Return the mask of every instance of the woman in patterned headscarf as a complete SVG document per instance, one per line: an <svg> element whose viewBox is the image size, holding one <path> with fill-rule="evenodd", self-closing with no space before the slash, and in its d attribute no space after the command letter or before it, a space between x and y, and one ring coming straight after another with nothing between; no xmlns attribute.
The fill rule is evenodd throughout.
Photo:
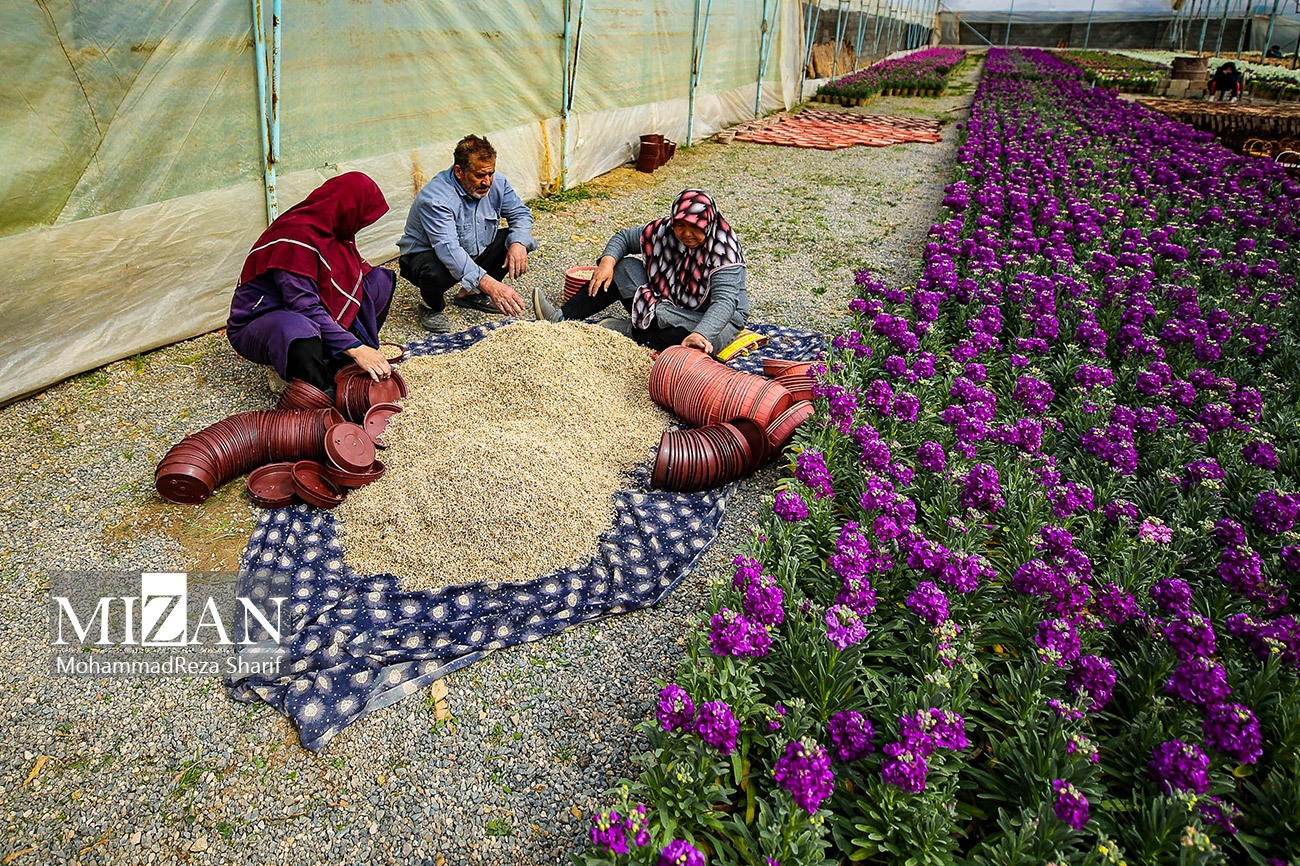
<svg viewBox="0 0 1300 866"><path fill-rule="evenodd" d="M745 288L745 264L738 238L707 192L688 188L676 197L669 215L639 228L628 228L614 235L607 244L585 293L580 291L558 311L536 288L534 292L534 315L540 321L582 320L620 300L632 318L602 321L627 333L637 342L659 350L679 344L698 348L711 354L732 342L746 323L750 305Z"/></svg>

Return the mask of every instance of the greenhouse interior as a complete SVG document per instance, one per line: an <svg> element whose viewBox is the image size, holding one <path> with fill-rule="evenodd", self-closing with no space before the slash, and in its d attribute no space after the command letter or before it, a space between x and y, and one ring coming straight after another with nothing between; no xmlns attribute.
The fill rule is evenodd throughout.
<svg viewBox="0 0 1300 866"><path fill-rule="evenodd" d="M227 0L139 3L39 0L0 8L6 76L0 113L0 255L13 277L0 292L0 470L9 480L0 496L0 678L0 863L11 864L419 863L434 866L725 866L1300 865L1300 528L1300 0L503 0Z"/></svg>

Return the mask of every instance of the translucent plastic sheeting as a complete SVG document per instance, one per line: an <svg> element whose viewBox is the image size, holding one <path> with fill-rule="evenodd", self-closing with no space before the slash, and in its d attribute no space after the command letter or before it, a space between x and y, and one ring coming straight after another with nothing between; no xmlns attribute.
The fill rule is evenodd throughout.
<svg viewBox="0 0 1300 866"><path fill-rule="evenodd" d="M940 11L958 13L963 20L982 23L1006 21L1010 11L1012 23L1026 24L1072 20L1085 21L1091 16L1096 21L1163 19L1174 17L1174 10L1169 0L1098 0L1095 4L1086 0L943 0ZM1239 8L1240 0L1229 0Z"/></svg>
<svg viewBox="0 0 1300 866"><path fill-rule="evenodd" d="M115 0L0 4L6 84L0 100L0 257L12 277L0 291L1 403L112 360L222 326L243 255L266 224L250 0L124 3ZM490 135L500 154L498 168L525 197L555 187L565 160L560 118L564 56L563 2L316 0L283 4L278 195L281 212L341 170L363 169L378 181L393 209L358 239L372 261L390 260L414 193L424 181L449 165L454 142L469 131ZM655 0L631 6L611 0L585 0L568 160L568 183L584 181L630 159L639 134L655 131L685 142L695 0ZM713 0L695 108L696 139L753 115L763 10L762 0ZM775 35L762 95L763 111L793 105L802 55L799 3L769 0ZM581 0L571 0L575 30Z"/></svg>

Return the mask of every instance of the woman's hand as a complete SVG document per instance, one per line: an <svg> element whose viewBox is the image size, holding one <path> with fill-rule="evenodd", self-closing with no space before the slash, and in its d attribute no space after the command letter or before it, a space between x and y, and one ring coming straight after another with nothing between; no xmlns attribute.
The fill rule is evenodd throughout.
<svg viewBox="0 0 1300 866"><path fill-rule="evenodd" d="M692 332L682 341L681 345L687 347L699 349L709 355L713 355L713 347L710 341L702 335L697 332Z"/></svg>
<svg viewBox="0 0 1300 866"><path fill-rule="evenodd" d="M362 344L344 352L376 381L389 378L392 371L391 367L383 353L378 350Z"/></svg>
<svg viewBox="0 0 1300 866"><path fill-rule="evenodd" d="M599 261L588 286L588 294L593 297L611 283L616 260L611 256L604 256Z"/></svg>

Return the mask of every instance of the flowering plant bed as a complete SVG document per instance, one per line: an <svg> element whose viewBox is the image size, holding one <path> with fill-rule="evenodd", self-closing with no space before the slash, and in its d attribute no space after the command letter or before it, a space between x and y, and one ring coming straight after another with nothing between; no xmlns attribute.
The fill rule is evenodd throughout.
<svg viewBox="0 0 1300 866"><path fill-rule="evenodd" d="M1153 93L1158 84L1169 76L1169 65L1115 53L1089 50L1058 51L1058 56L1083 70L1084 79L1096 85L1126 93Z"/></svg>
<svg viewBox="0 0 1300 866"><path fill-rule="evenodd" d="M1300 566L1296 379L1300 364L1294 296L1300 188L1273 165L1233 156L1210 137L1059 74L1034 82L1003 75L981 82L942 220L932 227L917 287L898 290L860 273L859 326L840 336L818 377L818 419L802 427L792 473L712 607L677 679L660 693L639 780L617 791L613 810L594 817L587 863L980 863L1291 863L1300 831L1300 631L1289 600ZM1033 53L992 51L989 68L1040 65Z"/></svg>
<svg viewBox="0 0 1300 866"><path fill-rule="evenodd" d="M945 88L948 74L965 59L966 52L958 49L938 47L915 52L905 57L880 62L824 85L818 91L818 96L833 99L868 100L881 93L893 92L908 94L938 95Z"/></svg>

